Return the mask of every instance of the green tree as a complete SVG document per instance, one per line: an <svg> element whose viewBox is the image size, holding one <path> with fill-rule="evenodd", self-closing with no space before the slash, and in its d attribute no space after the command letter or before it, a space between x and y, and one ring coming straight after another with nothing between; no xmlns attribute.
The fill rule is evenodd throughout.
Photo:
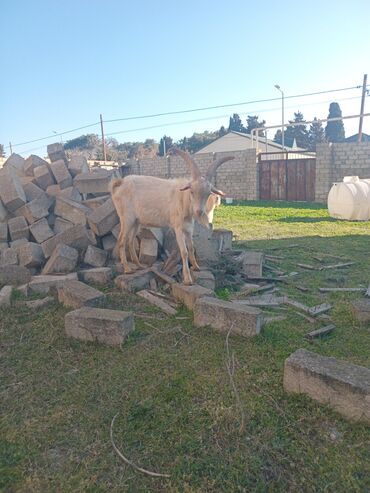
<svg viewBox="0 0 370 493"><path fill-rule="evenodd" d="M0 144L0 157L5 157L5 152L4 145L2 144Z"/></svg>
<svg viewBox="0 0 370 493"><path fill-rule="evenodd" d="M265 120L261 121L258 120L258 116L256 115L253 116L249 115L247 117L247 122L246 133L251 134L252 130L256 128L264 127L266 122ZM266 133L262 130L261 129L258 133L260 137L264 137Z"/></svg>
<svg viewBox="0 0 370 493"><path fill-rule="evenodd" d="M345 139L345 134L344 125L342 119L337 121L327 122L325 130L325 137L328 142L343 142ZM328 119L342 116L342 112L338 103L334 102L329 105L329 112Z"/></svg>
<svg viewBox="0 0 370 493"><path fill-rule="evenodd" d="M231 131L235 131L239 132L246 133L246 128L245 128L239 115L237 114L233 114L233 115L229 120L229 126L228 130Z"/></svg>
<svg viewBox="0 0 370 493"><path fill-rule="evenodd" d="M281 145L282 145L282 131L279 129L278 129L275 134L274 139L273 138L274 142L275 142Z"/></svg>
<svg viewBox="0 0 370 493"><path fill-rule="evenodd" d="M316 150L316 144L325 142L325 132L321 122L315 117L313 123L311 123L308 133L308 148L311 150Z"/></svg>
<svg viewBox="0 0 370 493"><path fill-rule="evenodd" d="M228 131L227 130L224 126L221 126L218 132L218 137L221 137L227 134Z"/></svg>
<svg viewBox="0 0 370 493"><path fill-rule="evenodd" d="M298 125L286 127L284 135L284 144L288 147L292 147L295 139L297 146L303 148L307 149L309 147L309 143L307 127L302 113L299 111L296 113L294 113L294 120L290 120L289 123L298 123Z"/></svg>
<svg viewBox="0 0 370 493"><path fill-rule="evenodd" d="M164 156L164 147L165 147L166 153L173 145L173 140L172 138L168 136L164 136L164 137L160 139L158 150L158 155L160 156Z"/></svg>
<svg viewBox="0 0 370 493"><path fill-rule="evenodd" d="M99 135L93 134L87 134L67 141L64 145L64 150L93 150L96 146L101 145L101 141L98 136Z"/></svg>

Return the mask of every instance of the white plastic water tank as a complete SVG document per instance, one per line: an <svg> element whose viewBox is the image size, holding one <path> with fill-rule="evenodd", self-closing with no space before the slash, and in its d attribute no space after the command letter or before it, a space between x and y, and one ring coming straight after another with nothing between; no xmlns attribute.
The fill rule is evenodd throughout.
<svg viewBox="0 0 370 493"><path fill-rule="evenodd" d="M343 178L343 182L334 183L328 195L328 208L330 216L334 218L347 220L360 221L365 221L370 219L370 179L361 179L357 176L348 176Z"/></svg>

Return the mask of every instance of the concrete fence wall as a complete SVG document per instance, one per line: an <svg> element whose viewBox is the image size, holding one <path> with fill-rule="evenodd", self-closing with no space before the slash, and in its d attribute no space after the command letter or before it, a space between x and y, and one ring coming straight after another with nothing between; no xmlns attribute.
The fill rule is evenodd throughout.
<svg viewBox="0 0 370 493"><path fill-rule="evenodd" d="M255 149L249 149L244 151L239 151L220 153L215 154L211 153L196 155L193 156L201 172L204 174L213 161L213 160L223 156L234 155L234 160L226 162L218 170L214 182L216 187L224 191L226 195L235 199L258 200L258 173L256 161L256 153ZM132 174L137 174L153 176L161 178L173 178L189 176L189 168L181 157L175 156L171 156L167 158L161 157L143 159L130 162Z"/></svg>

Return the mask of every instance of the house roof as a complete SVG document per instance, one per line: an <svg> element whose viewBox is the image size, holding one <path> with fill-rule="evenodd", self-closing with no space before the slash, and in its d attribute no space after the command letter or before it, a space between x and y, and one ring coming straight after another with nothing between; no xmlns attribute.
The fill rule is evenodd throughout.
<svg viewBox="0 0 370 493"><path fill-rule="evenodd" d="M345 139L345 142L357 142L358 140L358 134L359 136L358 132L357 134L351 136ZM367 133L362 133L362 142L370 142L370 135L366 134Z"/></svg>
<svg viewBox="0 0 370 493"><path fill-rule="evenodd" d="M228 133L212 142L195 153L200 154L214 152L228 152L244 150L252 148L252 141L251 136L252 135L235 131L229 131ZM277 152L282 150L282 146L272 140L259 137L258 144L258 152ZM293 150L301 150L296 148Z"/></svg>

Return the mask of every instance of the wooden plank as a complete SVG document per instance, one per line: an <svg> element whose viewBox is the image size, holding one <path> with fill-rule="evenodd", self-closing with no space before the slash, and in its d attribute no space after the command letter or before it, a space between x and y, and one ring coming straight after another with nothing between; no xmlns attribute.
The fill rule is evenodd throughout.
<svg viewBox="0 0 370 493"><path fill-rule="evenodd" d="M315 193L316 171L316 159L307 159L306 161L305 159L306 165L306 172L305 170L306 178L306 201L315 201Z"/></svg>
<svg viewBox="0 0 370 493"><path fill-rule="evenodd" d="M287 190L286 169L286 160L281 160L279 161L278 170L278 190L279 200L286 200L287 198Z"/></svg>
<svg viewBox="0 0 370 493"><path fill-rule="evenodd" d="M279 198L279 165L278 161L272 161L270 164L270 194L271 200L278 200Z"/></svg>
<svg viewBox="0 0 370 493"><path fill-rule="evenodd" d="M324 313L328 311L332 308L332 305L325 303L309 308L309 314L313 316L316 316L320 314Z"/></svg>
<svg viewBox="0 0 370 493"><path fill-rule="evenodd" d="M312 339L326 335L332 332L336 327L336 326L332 324L327 326L326 326L316 330L310 332L305 335L305 338L312 340Z"/></svg>
<svg viewBox="0 0 370 493"><path fill-rule="evenodd" d="M333 265L329 265L320 267L319 270L325 270L341 268L347 267L355 264L357 262L348 262L346 263L341 263Z"/></svg>
<svg viewBox="0 0 370 493"><path fill-rule="evenodd" d="M318 267L307 264L296 263L298 264L296 265L304 269L311 270L317 270L321 268L318 268Z"/></svg>
<svg viewBox="0 0 370 493"><path fill-rule="evenodd" d="M303 159L300 159L296 160L296 186L297 200L301 201L305 201L306 199L305 173L305 160Z"/></svg>
<svg viewBox="0 0 370 493"><path fill-rule="evenodd" d="M365 288L337 288L325 287L323 288L318 288L320 292L324 293L337 292L363 292L367 289Z"/></svg>
<svg viewBox="0 0 370 493"><path fill-rule="evenodd" d="M297 175L296 160L288 160L287 163L287 200L290 201L296 201L297 199Z"/></svg>
<svg viewBox="0 0 370 493"><path fill-rule="evenodd" d="M167 303L161 299L156 296L155 296L146 290L143 290L136 293L139 296L143 298L150 303L155 306L159 308L163 311L169 315L174 315L176 314L176 310Z"/></svg>
<svg viewBox="0 0 370 493"><path fill-rule="evenodd" d="M169 284L172 284L176 282L174 279L165 273L154 268L150 268L151 272L153 272L153 274L161 280Z"/></svg>
<svg viewBox="0 0 370 493"><path fill-rule="evenodd" d="M271 196L270 191L270 163L268 162L262 162L261 161L259 170L260 172L260 199L263 200L270 200Z"/></svg>

